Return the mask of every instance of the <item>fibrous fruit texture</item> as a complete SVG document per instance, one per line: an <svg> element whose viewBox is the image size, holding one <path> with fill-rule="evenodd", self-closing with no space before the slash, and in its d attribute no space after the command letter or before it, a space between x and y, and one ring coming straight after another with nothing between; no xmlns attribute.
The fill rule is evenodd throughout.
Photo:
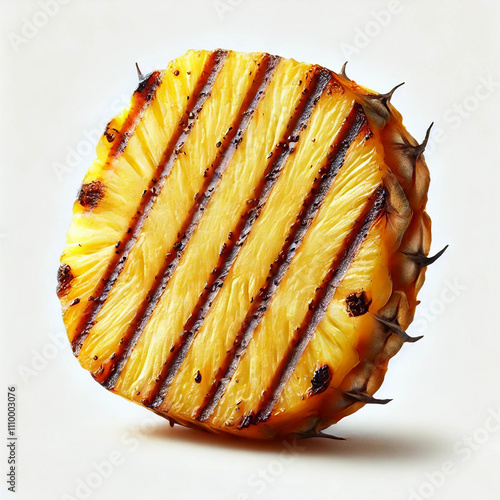
<svg viewBox="0 0 500 500"><path fill-rule="evenodd" d="M252 438L322 435L320 431L368 403L386 403L372 396L383 381L389 359L407 342L417 340L404 333L413 317L429 258L430 220L425 211L430 176L422 155L426 141L419 145L406 131L387 94L377 94L325 68L267 54L220 51L191 51L170 63L166 69L143 76L127 108L109 123L78 195L58 275L58 291L68 336L79 362L105 388L150 409L174 423Z"/></svg>

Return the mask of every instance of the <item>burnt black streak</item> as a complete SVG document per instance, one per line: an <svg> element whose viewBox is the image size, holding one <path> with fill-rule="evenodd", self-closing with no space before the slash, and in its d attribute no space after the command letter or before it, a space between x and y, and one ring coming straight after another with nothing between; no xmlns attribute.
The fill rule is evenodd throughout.
<svg viewBox="0 0 500 500"><path fill-rule="evenodd" d="M287 352L284 357L267 392L268 396L263 399L252 423L257 424L268 419L286 384L296 367L302 355L323 317L341 281L347 272L361 245L373 224L382 215L385 204L385 190L381 185L371 196L362 214L356 222L348 237L344 241L342 249L335 258L321 286L316 290L316 294L311 303L302 324L296 332Z"/></svg>
<svg viewBox="0 0 500 500"><path fill-rule="evenodd" d="M313 378L311 380L311 394L314 395L319 394L325 391L328 387L332 377L332 374L328 365L323 365L322 367L315 371Z"/></svg>
<svg viewBox="0 0 500 500"><path fill-rule="evenodd" d="M247 428L251 425L253 417L254 417L252 410L251 412L243 417L240 424L239 423L238 429L241 430L245 428Z"/></svg>
<svg viewBox="0 0 500 500"><path fill-rule="evenodd" d="M348 115L326 158L325 163L320 169L311 189L305 199L301 209L285 240L284 244L267 277L266 284L252 303L245 319L221 367L216 386L211 393L206 405L201 411L198 420L203 421L207 420L221 399L246 350L255 330L265 314L280 283L288 269L312 222L319 210L339 170L343 164L347 151L361 129L366 123L366 119L360 107L356 104ZM312 102L317 102L316 92L325 90L325 86L321 86L311 93Z"/></svg>
<svg viewBox="0 0 500 500"><path fill-rule="evenodd" d="M153 286L148 295L151 299L140 305L133 322L125 337L125 341L117 357L119 360L105 384L107 388L113 387L130 356L177 266L205 210L233 156L243 136L271 78L280 59L272 56L265 56L265 64L261 65L262 70L256 77L243 102L235 121L224 137L215 160L205 169L204 184L197 197L179 233L180 237L173 247L167 254L165 262ZM180 356L179 346L175 346L163 367L162 372L158 378L157 385L153 390L154 396L160 388L174 359ZM194 335L194 325L198 323L197 317L200 313L195 310L192 316L193 321L186 324L182 337L185 343L189 343L189 335Z"/></svg>
<svg viewBox="0 0 500 500"><path fill-rule="evenodd" d="M96 180L89 183L83 184L80 189L78 195L78 201L82 207L87 209L91 209L95 208L100 200L104 195L104 184L100 181Z"/></svg>
<svg viewBox="0 0 500 500"><path fill-rule="evenodd" d="M368 311L371 301L368 301L367 297L364 291L357 293L352 293L346 297L346 306L349 316L353 317L357 317L366 314Z"/></svg>
<svg viewBox="0 0 500 500"><path fill-rule="evenodd" d="M127 258L141 232L143 226L156 200L162 189L176 159L207 99L228 54L227 51L215 51L207 62L201 76L194 94L195 98L189 101L184 116L181 120L149 184L149 188L139 201L139 205L136 213L131 220L129 224L130 231L126 232L121 239L122 245L122 252L115 253L113 258L110 262L99 287L95 292L93 301L89 301L76 332L72 345L74 354L78 356L82 345L93 326L96 318L123 268ZM145 93L145 87L140 91Z"/></svg>

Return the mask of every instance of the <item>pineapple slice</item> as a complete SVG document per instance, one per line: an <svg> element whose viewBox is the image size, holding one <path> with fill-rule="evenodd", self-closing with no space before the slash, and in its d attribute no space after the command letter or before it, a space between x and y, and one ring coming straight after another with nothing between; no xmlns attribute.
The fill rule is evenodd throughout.
<svg viewBox="0 0 500 500"><path fill-rule="evenodd" d="M69 339L81 365L105 388L152 410L177 424L252 438L311 437L367 403L386 402L372 397L383 381L389 359L411 338L403 331L412 320L429 259L430 221L425 210L430 175L422 155L427 139L419 146L404 128L399 114L389 102L392 94L379 95L328 69L262 53L219 51L191 51L170 63L166 69L143 77L126 110L110 122L97 148L97 157L87 173L77 199L58 274L58 292Z"/></svg>

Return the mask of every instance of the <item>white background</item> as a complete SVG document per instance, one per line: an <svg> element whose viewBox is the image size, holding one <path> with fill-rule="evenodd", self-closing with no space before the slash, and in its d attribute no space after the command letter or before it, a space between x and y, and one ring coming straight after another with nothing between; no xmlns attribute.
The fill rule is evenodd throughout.
<svg viewBox="0 0 500 500"><path fill-rule="evenodd" d="M500 499L500 332L498 326L499 300L499 124L500 98L499 35L500 9L497 1L429 1L222 0L217 7L213 0L166 1L45 0L49 14L44 14L43 0L1 1L1 220L0 224L2 339L1 418L5 419L7 385L18 386L18 493L6 493L5 420L0 421L0 473L3 498L32 499L231 499L242 498L297 499ZM264 444L227 440L176 427L172 430L162 419L101 389L73 358L68 344L56 341L64 335L55 288L55 278L74 199L105 122L123 106L137 84L134 64L137 60L144 72L161 67L190 48L219 48L275 53L339 70L344 60L349 59L348 75L363 84L382 92L405 80L393 99L411 133L421 141L430 122L436 122L427 158L432 177L428 210L433 220L433 253L449 242L449 252L428 271L421 307L409 334L426 334L420 343L405 346L392 363L379 397L394 397L390 405L367 407L328 431L349 438L345 443L327 440L302 442L292 455L282 443ZM96 464L115 459L112 472L96 473Z"/></svg>

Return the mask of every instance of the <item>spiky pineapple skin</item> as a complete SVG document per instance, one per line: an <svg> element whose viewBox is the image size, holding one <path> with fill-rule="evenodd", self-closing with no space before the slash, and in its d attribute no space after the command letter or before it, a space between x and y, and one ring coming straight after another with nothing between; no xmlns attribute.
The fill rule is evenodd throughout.
<svg viewBox="0 0 500 500"><path fill-rule="evenodd" d="M137 202L150 188L150 182L177 125L183 118L185 101L195 93L197 79L203 77L204 67L213 53L205 51L192 51L171 63L164 72L152 72L139 87L127 108L110 122L97 147L97 159L86 174L81 191L73 209L73 217L61 263L58 294L60 298L69 339L75 345L78 325L96 300L95 291L106 287L105 273L108 261L120 262L120 242L127 240L131 220L138 217ZM346 94L361 107L377 142L376 158L383 166L382 182L385 189L386 208L383 220L377 228L380 241L373 266L385 270L371 276L373 293L370 312L406 329L412 321L417 303L417 295L425 279L425 269L413 257L418 254L428 256L431 240L431 223L425 210L430 175L419 145L404 128L401 116L388 100L348 79L346 75L329 72L342 95ZM364 315L357 322L354 349L356 356L340 380L319 394L307 395L287 406L286 401L265 420L256 425L240 426L222 413L219 420L201 421L181 405L185 383L173 388L179 402L153 408L145 395L150 392L158 374L144 369L155 355L152 351L144 360L138 355L128 361L131 367L109 390L149 408L173 422L214 432L260 439L271 439L292 436L311 437L362 407L382 384L389 362L406 340L371 315ZM178 235L174 224L161 226L166 217L183 218L202 185L187 184L186 180L198 178L217 151L218 138L225 127L216 125L207 116L206 127L199 131L193 126L192 155L188 154L181 168L171 171L177 178L167 177L162 190L165 205L162 213L147 218L141 233L151 235L161 228L162 236L151 236L152 244L138 239L135 245L143 245L142 259L126 259L123 273L129 280L118 278L106 301L114 306L116 313L103 314L112 308L106 304L92 326L94 332L74 349L81 364L100 382L106 380L114 366L113 357L119 338L105 339L106 333L117 322L125 329L134 319L133 303L143 299L155 278L153 269L146 271L148 262L164 260L163 248L173 246ZM230 52L218 77L226 80L226 85L214 86L207 102L224 102L232 74L241 72L237 88L232 92L239 96L224 108L224 113L236 115L253 83L253 74L267 54L241 54ZM281 59L283 80L278 83L283 88L292 88L290 74L324 69ZM354 399L352 394L364 394L366 401ZM301 96L301 81L293 96ZM140 390L136 390L137 380L142 380ZM120 289L134 292L120 295ZM276 69L273 79L282 76ZM191 172L183 180L182 172Z"/></svg>

